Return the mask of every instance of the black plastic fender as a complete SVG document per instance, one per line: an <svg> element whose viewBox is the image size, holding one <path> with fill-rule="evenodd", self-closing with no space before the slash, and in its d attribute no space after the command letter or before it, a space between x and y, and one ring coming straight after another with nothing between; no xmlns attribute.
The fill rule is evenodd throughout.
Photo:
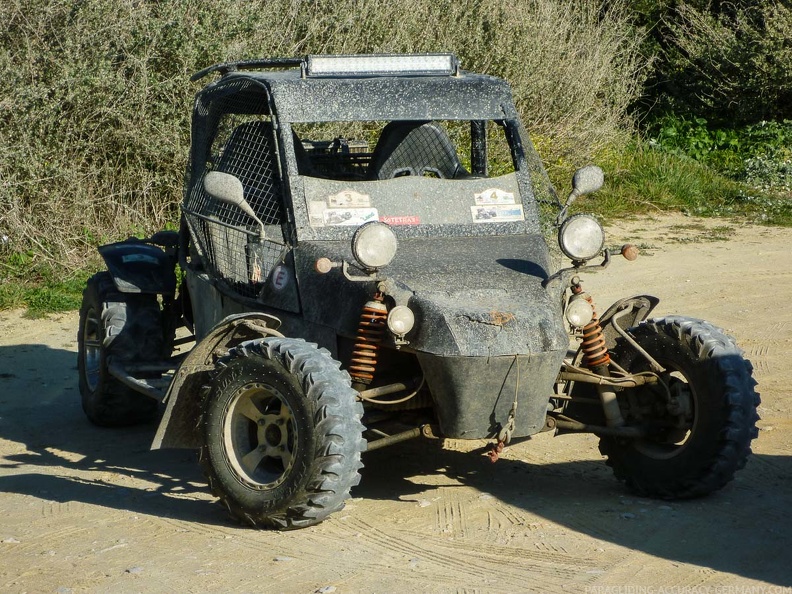
<svg viewBox="0 0 792 594"><path fill-rule="evenodd" d="M600 325L603 330L607 348L612 349L616 344L616 340L619 334L612 324L617 323L623 331L635 326L646 319L659 302L659 298L648 295L638 295L622 299L612 304L600 318ZM618 322L613 318L617 314L626 310L630 311L618 317Z"/></svg>
<svg viewBox="0 0 792 594"><path fill-rule="evenodd" d="M98 251L103 258L118 290L123 293L136 293L173 295L176 290L175 259L156 246L133 238L125 241L99 247Z"/></svg>
<svg viewBox="0 0 792 594"><path fill-rule="evenodd" d="M275 330L282 324L278 318L264 313L251 312L231 315L220 321L188 354L176 371L164 399L166 408L150 449L177 448L197 448L202 445L200 434L197 429L203 395L202 391L211 381L211 374L216 368L216 359L226 354L230 348L245 341L258 339L268 336L283 336Z"/></svg>

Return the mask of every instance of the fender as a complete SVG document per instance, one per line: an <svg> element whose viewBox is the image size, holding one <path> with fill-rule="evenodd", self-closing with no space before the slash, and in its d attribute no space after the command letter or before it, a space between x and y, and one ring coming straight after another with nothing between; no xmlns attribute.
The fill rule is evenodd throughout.
<svg viewBox="0 0 792 594"><path fill-rule="evenodd" d="M603 329L606 345L609 350L615 347L619 334L613 326L616 322L623 331L635 326L646 319L659 302L659 298L648 295L638 295L622 299L612 304L600 318L600 325ZM629 312L622 314L625 310L629 310ZM617 320L616 314L620 314Z"/></svg>
<svg viewBox="0 0 792 594"><path fill-rule="evenodd" d="M227 353L230 348L242 342L268 336L282 336L277 330L281 323L279 319L268 314L252 312L241 314L234 314L223 319L191 350L176 371L164 399L167 405L150 449L177 448L198 448L201 444L201 434L197 423L201 410L201 404L209 383L211 374L216 368L216 360Z"/></svg>
<svg viewBox="0 0 792 594"><path fill-rule="evenodd" d="M98 251L104 260L118 290L123 293L154 294L174 295L176 288L175 260L159 247L132 238L125 241L99 247Z"/></svg>

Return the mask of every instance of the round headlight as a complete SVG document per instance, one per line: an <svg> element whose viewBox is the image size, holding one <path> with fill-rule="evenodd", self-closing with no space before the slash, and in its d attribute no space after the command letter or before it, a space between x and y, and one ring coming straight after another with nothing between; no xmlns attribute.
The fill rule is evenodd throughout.
<svg viewBox="0 0 792 594"><path fill-rule="evenodd" d="M563 253L575 262L582 262L593 258L603 251L605 238L603 229L596 219L589 215L579 214L566 219L559 230L559 244Z"/></svg>
<svg viewBox="0 0 792 594"><path fill-rule="evenodd" d="M377 221L372 221L360 226L355 233L352 242L352 251L355 258L364 268L369 270L383 267L389 264L395 256L397 249L397 239L393 231L387 224Z"/></svg>
<svg viewBox="0 0 792 594"><path fill-rule="evenodd" d="M389 330L394 334L398 336L403 336L412 330L415 322L415 318L413 313L407 306L396 306L388 313L387 323Z"/></svg>
<svg viewBox="0 0 792 594"><path fill-rule="evenodd" d="M577 298L573 297L567 305L565 312L566 318L572 327L582 328L588 324L594 318L594 311L592 305L586 300L582 298Z"/></svg>

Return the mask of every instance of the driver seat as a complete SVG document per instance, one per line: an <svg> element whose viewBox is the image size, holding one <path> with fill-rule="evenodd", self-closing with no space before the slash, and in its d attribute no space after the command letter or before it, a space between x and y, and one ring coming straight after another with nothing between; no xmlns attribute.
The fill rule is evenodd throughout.
<svg viewBox="0 0 792 594"><path fill-rule="evenodd" d="M383 130L373 152L368 178L381 180L410 175L436 177L444 179L451 179L468 174L461 163L454 146L444 128L436 122L416 121L396 121L388 124Z"/></svg>

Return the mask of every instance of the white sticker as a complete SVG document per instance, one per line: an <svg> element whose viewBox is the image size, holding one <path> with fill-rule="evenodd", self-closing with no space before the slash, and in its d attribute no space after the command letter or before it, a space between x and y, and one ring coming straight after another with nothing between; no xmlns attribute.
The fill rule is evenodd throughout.
<svg viewBox="0 0 792 594"><path fill-rule="evenodd" d="M515 204L515 198L513 193L508 192L495 188L493 188L474 195L476 205L508 205Z"/></svg>
<svg viewBox="0 0 792 594"><path fill-rule="evenodd" d="M290 276L289 269L283 265L279 265L274 268L271 277L273 288L278 291L282 291L289 284Z"/></svg>
<svg viewBox="0 0 792 594"><path fill-rule="evenodd" d="M327 209L326 203L323 201L311 201L309 204L309 224L313 227L324 227L324 213Z"/></svg>
<svg viewBox="0 0 792 594"><path fill-rule="evenodd" d="M326 210L324 213L324 224L330 226L359 226L366 222L374 220L378 220L378 212L376 208L350 208L346 209L338 209Z"/></svg>
<svg viewBox="0 0 792 594"><path fill-rule="evenodd" d="M330 208L361 208L370 207L370 196L351 190L346 190L327 197L327 203Z"/></svg>
<svg viewBox="0 0 792 594"><path fill-rule="evenodd" d="M524 217L522 205L491 205L489 206L471 206L471 212L474 223L505 222L519 221L524 220Z"/></svg>

